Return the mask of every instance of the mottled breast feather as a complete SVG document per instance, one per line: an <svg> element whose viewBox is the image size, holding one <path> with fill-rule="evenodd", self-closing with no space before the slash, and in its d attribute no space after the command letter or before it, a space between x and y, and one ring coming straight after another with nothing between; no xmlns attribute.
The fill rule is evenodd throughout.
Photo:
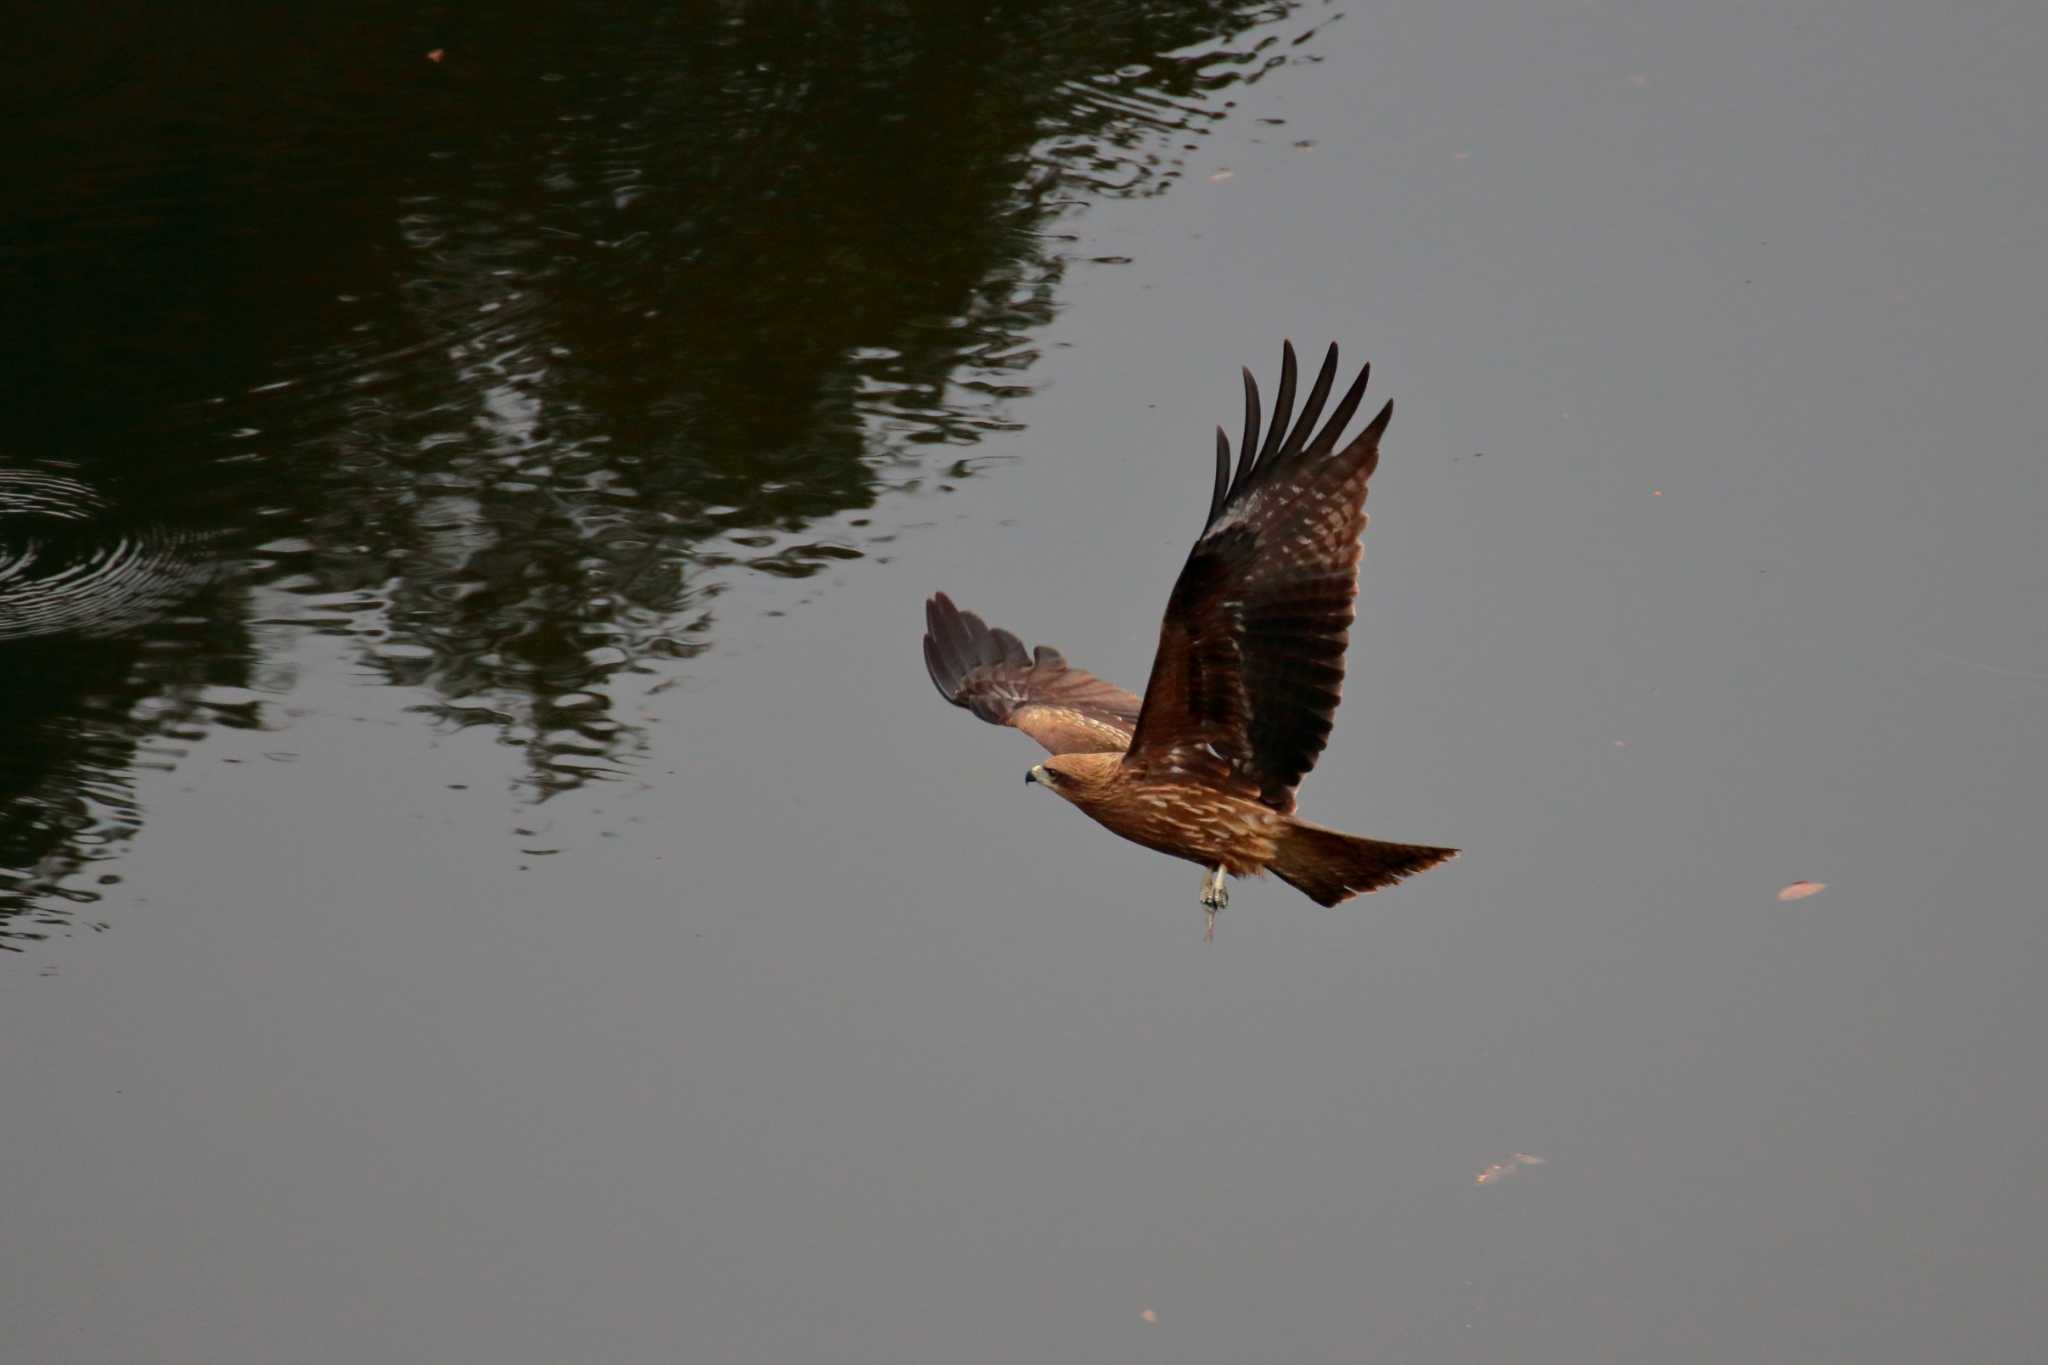
<svg viewBox="0 0 2048 1365"><path fill-rule="evenodd" d="M1234 474L1228 437L1218 430L1215 484L1208 519L1172 591L1128 761L1156 776L1196 776L1245 793L1284 813L1294 810L1294 791L1325 748L1340 695L1366 517L1363 508L1391 402L1343 449L1337 445L1363 397L1371 367L1363 368L1319 432L1315 429L1336 375L1338 348L1332 344L1298 420L1292 420L1297 368L1293 348L1287 343L1272 425L1260 444L1261 406L1255 379L1245 370L1246 421Z"/></svg>
<svg viewBox="0 0 2048 1365"><path fill-rule="evenodd" d="M924 653L930 675L942 695L988 722L1018 728L1055 754L1082 752L1121 752L1128 747L1140 707L1137 696L1069 665L1058 651L1043 644L1031 653L1012 632L989 628L977 614L960 610L941 592L928 600Z"/></svg>

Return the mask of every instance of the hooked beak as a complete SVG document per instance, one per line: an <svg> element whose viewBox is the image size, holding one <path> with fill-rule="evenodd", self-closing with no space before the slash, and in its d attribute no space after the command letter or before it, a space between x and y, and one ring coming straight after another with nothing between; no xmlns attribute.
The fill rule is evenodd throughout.
<svg viewBox="0 0 2048 1365"><path fill-rule="evenodd" d="M1034 767L1031 769L1027 770L1026 778L1027 784L1042 784L1042 780L1040 776L1041 767Z"/></svg>

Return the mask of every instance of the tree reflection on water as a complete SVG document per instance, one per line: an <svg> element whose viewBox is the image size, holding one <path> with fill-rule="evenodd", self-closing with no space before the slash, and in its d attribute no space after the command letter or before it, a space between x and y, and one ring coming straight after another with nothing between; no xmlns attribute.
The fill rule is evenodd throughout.
<svg viewBox="0 0 2048 1365"><path fill-rule="evenodd" d="M187 597L112 640L50 635L0 642L15 723L0 771L0 910L0 936L32 937L92 895L89 866L139 822L127 776L221 724L261 724L268 641L310 631L349 637L389 682L417 690L432 724L492 726L523 747L536 800L629 767L641 736L613 704L616 679L705 649L721 584L748 570L800 579L869 554L890 529L864 514L884 497L975 472L965 448L1014 422L1073 250L1061 223L1101 197L1163 193L1235 87L1287 62L1305 34L1286 5L1132 3L1079 5L679 6L631 18L614 6L536 7L530 22L459 35L424 32L409 12L356 6L215 32L138 9L128 27L88 23L54 37L114 72L114 96L85 108L45 87L43 139L64 153L17 183L4 246L26 266L0 288L26 394L9 442L20 462L56 460L109 507L147 516L210 558ZM202 65L234 73L225 83L164 75Z"/></svg>

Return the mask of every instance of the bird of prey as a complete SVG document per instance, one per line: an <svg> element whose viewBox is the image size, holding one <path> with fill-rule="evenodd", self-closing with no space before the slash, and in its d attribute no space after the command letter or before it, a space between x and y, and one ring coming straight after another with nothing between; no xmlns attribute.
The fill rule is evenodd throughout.
<svg viewBox="0 0 2048 1365"><path fill-rule="evenodd" d="M1052 754L1026 775L1123 838L1208 868L1201 895L1212 939L1216 913L1228 903L1226 877L1271 872L1326 907L1391 884L1455 856L1456 849L1384 842L1342 833L1297 818L1295 790L1324 749L1340 695L1366 516L1363 507L1392 409L1391 401L1348 445L1338 445L1363 396L1371 367L1364 367L1319 431L1317 427L1337 372L1338 348L1332 343L1298 420L1292 420L1298 368L1291 343L1284 343L1281 383L1264 442L1257 383L1245 369L1245 424L1234 473L1228 437L1218 427L1214 489L1206 522L1172 590L1143 699L1070 665L1050 646L1028 652L1018 637L958 608L943 592L928 599L923 651L939 693L986 721L1021 729Z"/></svg>

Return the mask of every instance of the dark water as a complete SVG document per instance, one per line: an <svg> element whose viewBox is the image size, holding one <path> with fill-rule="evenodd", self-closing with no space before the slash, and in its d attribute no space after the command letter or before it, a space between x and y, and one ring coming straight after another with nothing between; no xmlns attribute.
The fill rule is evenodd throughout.
<svg viewBox="0 0 2048 1365"><path fill-rule="evenodd" d="M22 547L0 583L8 671L38 755L8 780L1 839L15 933L34 937L36 906L91 899L95 868L138 820L123 774L150 752L174 757L217 724L258 724L283 641L304 632L352 639L357 665L416 693L422 731L481 724L524 750L534 798L623 773L647 742L613 692L619 674L666 674L717 638L716 597L736 573L804 579L886 552L902 528L871 516L879 502L953 487L995 458L981 438L1010 430L1078 248L1064 221L1095 200L1165 192L1231 99L1314 29L1255 6L988 7L936 4L845 13L833 7L558 8L488 25L350 8L216 28L150 9L47 40L87 60L43 96L31 182L16 186L4 311L16 394L0 513Z"/></svg>
<svg viewBox="0 0 2048 1365"><path fill-rule="evenodd" d="M2026 5L1675 9L1110 5L315 7L233 18L134 5L40 12L10 46L0 267L0 688L0 1090L11 1122L0 1316L22 1361L2024 1360L2048 1327L2041 831L2048 820L2048 456L2041 419L2046 23ZM916 650L921 598L933 588L1129 687L1143 683L1160 606L1208 498L1209 429L1237 421L1237 365L1271 371L1281 336L1367 360L1397 412L1376 486L1346 704L1303 810L1346 829L1468 849L1455 865L1330 914L1277 885L1244 885L1205 950L1195 871L1109 840L1015 779L1036 751L933 697Z"/></svg>

